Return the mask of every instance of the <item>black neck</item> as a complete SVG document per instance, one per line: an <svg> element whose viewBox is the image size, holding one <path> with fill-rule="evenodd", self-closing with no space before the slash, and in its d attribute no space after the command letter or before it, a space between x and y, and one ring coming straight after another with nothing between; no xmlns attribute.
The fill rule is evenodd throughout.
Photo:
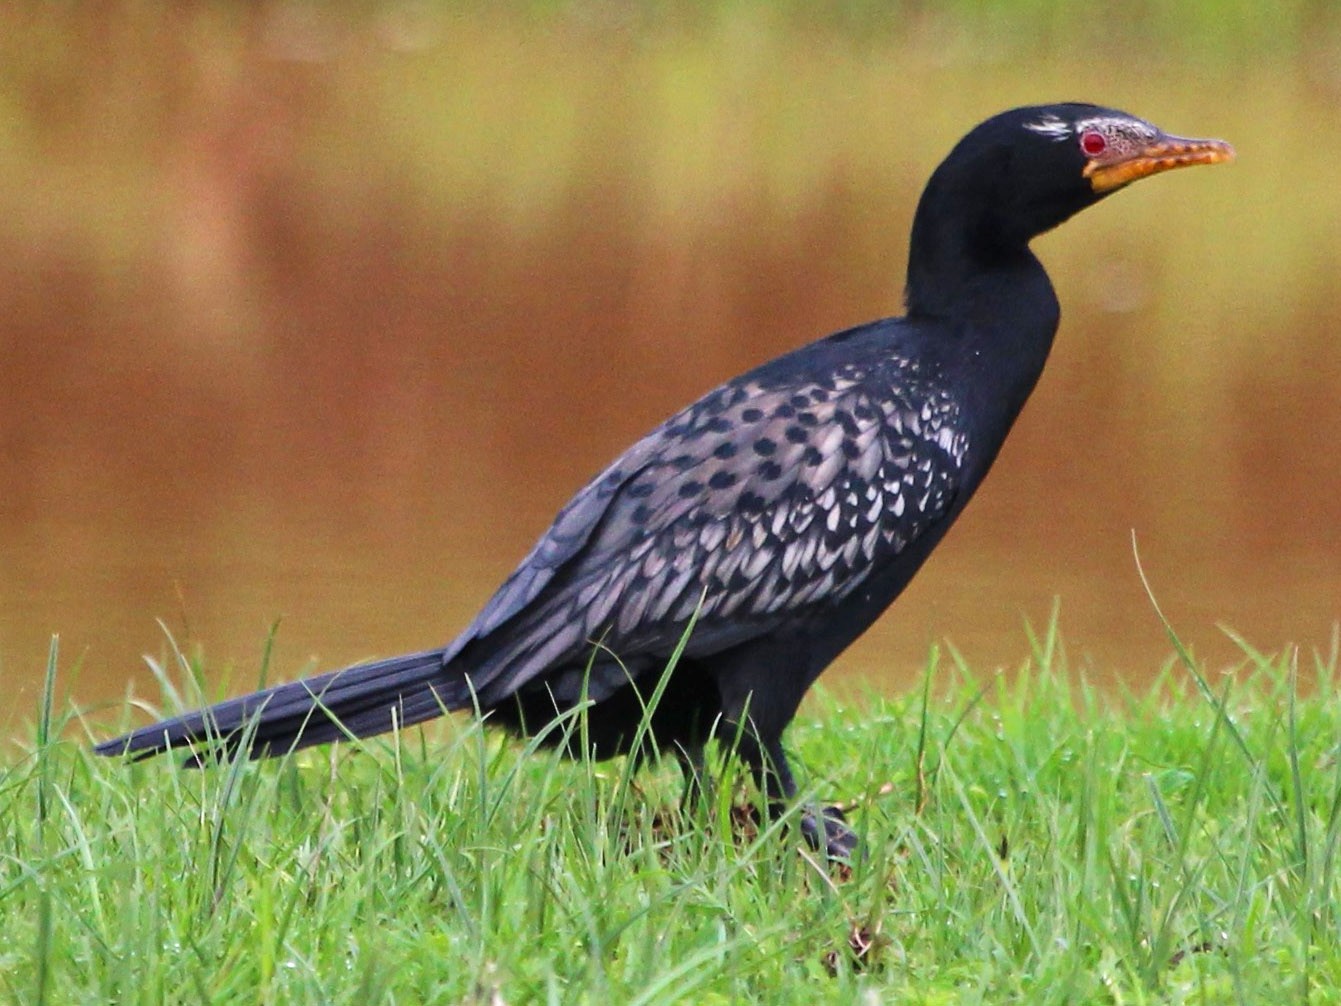
<svg viewBox="0 0 1341 1006"><path fill-rule="evenodd" d="M1005 234L994 214L993 193L959 187L943 167L931 179L918 204L911 233L905 298L909 315L948 318L964 313L980 284L994 272L1015 272L1031 266L1042 269L1027 248L1027 239Z"/></svg>
<svg viewBox="0 0 1341 1006"><path fill-rule="evenodd" d="M1028 235L1013 236L1010 226L997 215L993 193L971 192L955 185L953 178L933 177L919 205L912 229L906 292L908 317L949 322L938 330L965 336L967 356L991 375L980 386L992 388L993 404L983 403L983 409L1002 410L1007 428L1035 385L1049 354L1059 321L1059 305L1046 271L1028 247Z"/></svg>

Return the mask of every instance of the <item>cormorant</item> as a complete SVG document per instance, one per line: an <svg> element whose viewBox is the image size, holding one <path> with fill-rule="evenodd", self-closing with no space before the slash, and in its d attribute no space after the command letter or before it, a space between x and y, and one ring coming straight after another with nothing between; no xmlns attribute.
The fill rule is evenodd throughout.
<svg viewBox="0 0 1341 1006"><path fill-rule="evenodd" d="M534 734L586 701L584 730L548 732L549 743L587 744L595 758L627 753L672 652L685 642L637 753L673 752L685 766L687 792L695 792L708 739L723 741L746 762L770 804L795 797L796 791L781 737L811 683L902 591L977 489L1042 371L1059 321L1058 299L1028 242L1130 182L1174 168L1229 161L1235 153L1224 141L1177 138L1132 115L1094 105L1071 103L1011 109L968 132L930 177L912 223L904 315L844 330L770 361L714 389L639 440L577 493L470 625L446 647L365 664L281 685L146 727L96 746L100 754L147 755L191 744L194 762L244 746L256 758L350 737L366 737L472 707L518 734ZM838 857L852 852L857 841L836 810L801 816L805 837Z"/></svg>

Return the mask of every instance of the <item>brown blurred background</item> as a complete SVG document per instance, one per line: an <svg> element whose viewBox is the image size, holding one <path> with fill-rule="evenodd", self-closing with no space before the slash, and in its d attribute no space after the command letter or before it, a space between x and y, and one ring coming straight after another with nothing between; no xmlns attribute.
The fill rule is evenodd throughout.
<svg viewBox="0 0 1341 1006"><path fill-rule="evenodd" d="M1220 623L1267 651L1292 643L1327 652L1341 612L1341 23L1332 4L1129 5L1103 14L1042 1L984 12L979 4L763 4L365 4L335 13L316 3L15 5L0 11L0 673L13 700L0 725L13 730L33 718L50 633L61 633L63 693L88 706L158 692L139 655L166 651L158 618L233 691L253 683L269 623L281 616L275 676L443 643L467 621L573 490L637 435L723 378L834 329L899 311L908 224L922 182L955 140L976 121L1013 104L1078 98L1124 107L1176 132L1224 136L1239 148L1238 164L1145 182L1036 243L1063 301L1063 326L1048 372L983 491L909 592L827 679L904 687L945 638L983 675L1027 655L1025 620L1042 629L1057 598L1071 668L1136 687L1162 668L1171 650L1135 572L1131 532L1166 613L1214 671L1242 659Z"/></svg>

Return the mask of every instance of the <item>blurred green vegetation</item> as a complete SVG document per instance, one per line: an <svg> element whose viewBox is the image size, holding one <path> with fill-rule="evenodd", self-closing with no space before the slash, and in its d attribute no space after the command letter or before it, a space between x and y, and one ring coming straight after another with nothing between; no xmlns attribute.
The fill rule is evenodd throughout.
<svg viewBox="0 0 1341 1006"><path fill-rule="evenodd" d="M583 190L610 188L651 227L690 223L744 198L795 214L839 184L914 197L927 170L968 124L1010 103L1077 98L1128 107L1178 129L1181 123L1231 136L1245 155L1227 212L1252 211L1253 253L1244 273L1270 281L1301 274L1299 233L1330 226L1337 133L1321 129L1341 95L1341 5L1313 0L1282 2L1071 4L1048 0L809 4L800 2L536 3L363 3L334 9L305 3L16 5L0 17L0 203L13 241L78 231L94 257L108 266L134 261L165 203L195 194L172 190L174 162L214 156L222 170L305 174L322 211L355 213L380 191L416 197L425 212L473 221L480 210L531 227ZM1206 262L1171 251L1169 257L1203 273Z"/></svg>
<svg viewBox="0 0 1341 1006"><path fill-rule="evenodd" d="M902 222L929 169L967 125L1011 103L1078 98L1127 107L1172 129L1229 136L1242 153L1233 175L1197 179L1197 200L1178 200L1180 178L1163 194L1126 207L1106 236L1105 258L1148 257L1158 242L1163 285L1179 296L1152 299L1167 316L1146 332L1180 323L1190 338L1144 347L1158 356L1232 350L1286 378L1308 360L1311 340L1261 340L1261 333L1295 325L1288 291L1327 291L1338 269L1341 133L1324 128L1341 99L1341 5L1325 2L1070 4L1046 0L1005 3L537 3L368 3L335 9L301 3L20 7L0 16L0 207L12 262L75 254L132 299L176 218L199 217L249 185L280 184L323 229L357 227L391 208L473 233L482 226L534 233L565 212L597 210L636 232L687 235L742 212L771 217L779 236L808 212L833 212L834 193L882 222L849 235L873 244ZM1096 254L1079 228L1058 238L1048 260L1060 276ZM1171 357L1154 370L1194 382L1218 376ZM1330 325L1334 298L1298 308ZM892 290L903 266L888 263Z"/></svg>

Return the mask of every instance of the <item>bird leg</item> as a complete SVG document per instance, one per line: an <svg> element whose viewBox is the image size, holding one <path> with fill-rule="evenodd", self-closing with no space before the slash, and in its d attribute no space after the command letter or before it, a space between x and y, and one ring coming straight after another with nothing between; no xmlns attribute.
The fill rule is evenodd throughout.
<svg viewBox="0 0 1341 1006"><path fill-rule="evenodd" d="M786 804L795 800L798 790L779 737L767 741L758 737L754 730L748 728L739 732L737 752L750 768L758 786L766 801L770 814L778 814L785 810ZM846 825L842 811L836 807L820 808L808 806L803 809L800 822L802 835L813 848L825 851L830 859L850 859L859 844L856 834Z"/></svg>

